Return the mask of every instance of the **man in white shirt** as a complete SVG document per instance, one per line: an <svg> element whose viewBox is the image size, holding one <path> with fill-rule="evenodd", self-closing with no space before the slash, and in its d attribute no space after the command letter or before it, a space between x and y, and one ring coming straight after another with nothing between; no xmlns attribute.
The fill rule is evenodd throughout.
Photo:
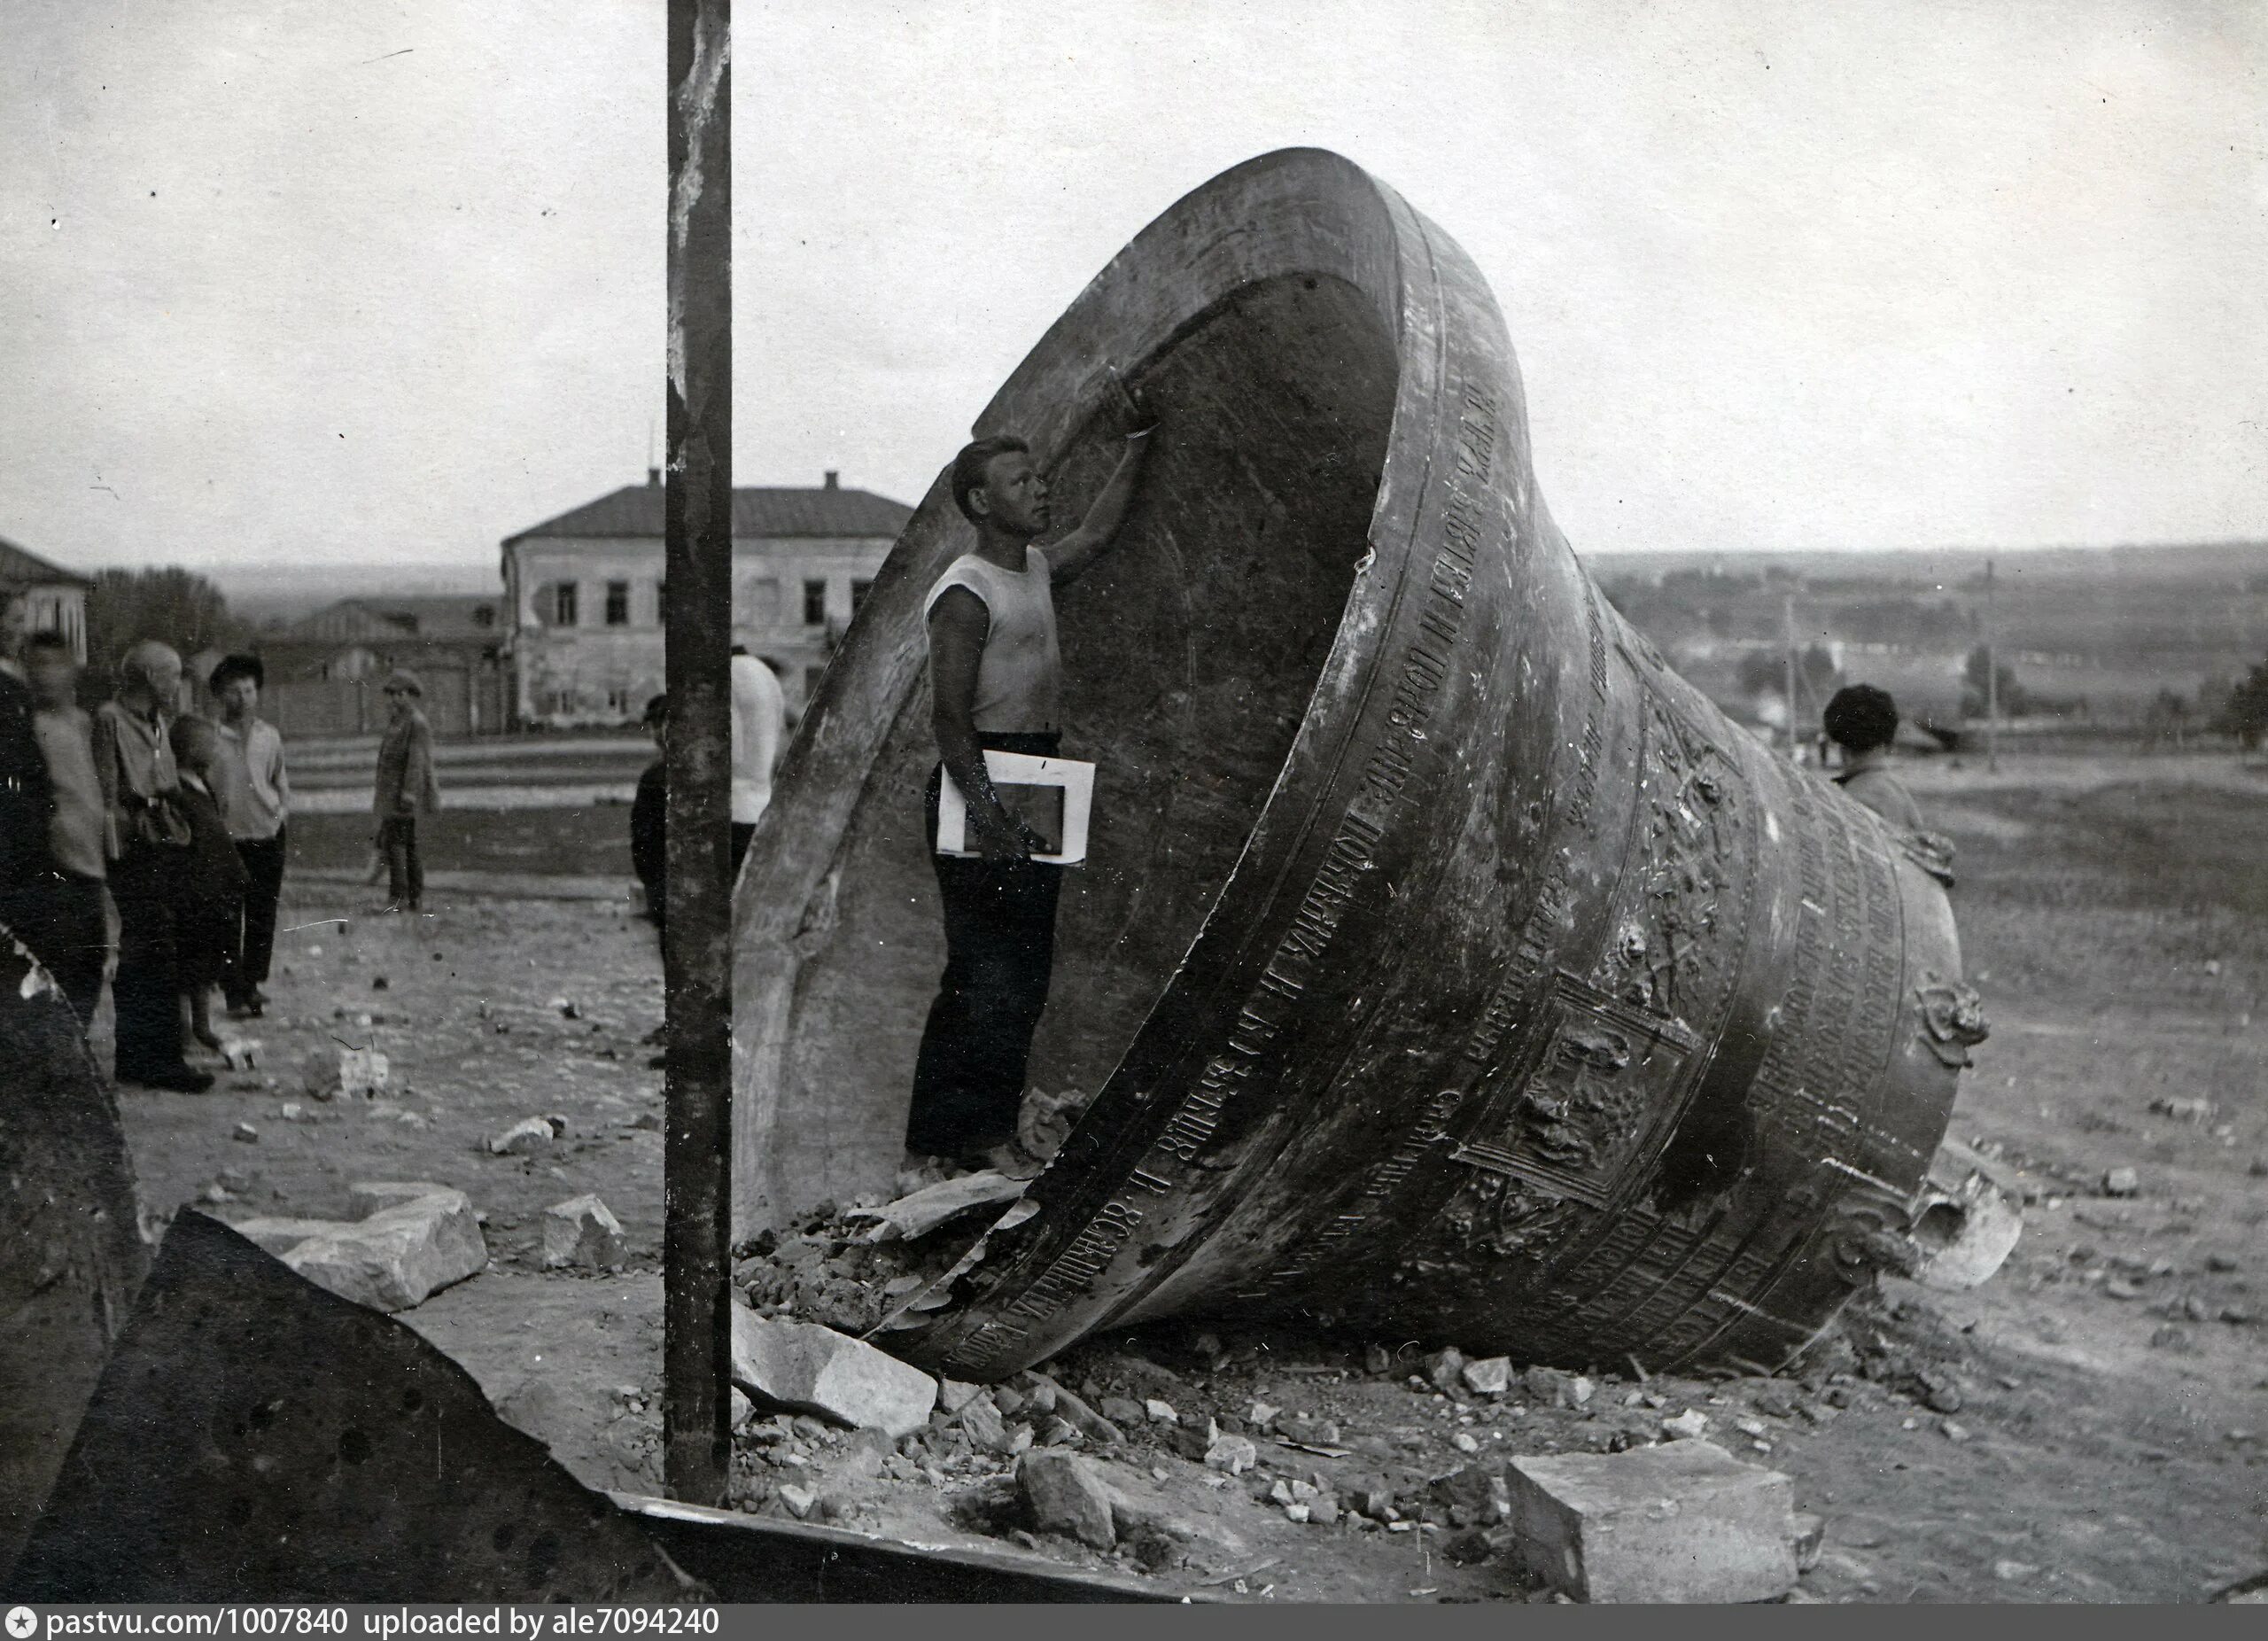
<svg viewBox="0 0 2268 1641"><path fill-rule="evenodd" d="M755 827L768 806L772 789L772 776L784 734L785 705L781 686L768 665L737 644L733 648L730 666L732 719L731 779L731 869L735 881Z"/></svg>
<svg viewBox="0 0 2268 1641"><path fill-rule="evenodd" d="M259 1015L268 1000L260 987L268 976L285 858L290 792L280 733L255 712L265 672L258 657L236 653L216 664L207 684L220 708L217 797L229 833L246 871L241 944L223 978L224 998L231 1014Z"/></svg>

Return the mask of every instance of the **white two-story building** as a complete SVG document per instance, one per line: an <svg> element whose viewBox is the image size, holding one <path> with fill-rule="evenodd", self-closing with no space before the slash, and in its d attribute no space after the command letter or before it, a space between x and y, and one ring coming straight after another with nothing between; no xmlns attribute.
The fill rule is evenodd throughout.
<svg viewBox="0 0 2268 1641"><path fill-rule="evenodd" d="M649 469L647 485L628 486L504 540L502 566L517 722L561 726L635 723L649 696L664 690L664 490L658 472ZM790 712L798 712L912 509L887 497L841 486L831 471L819 488L752 487L734 491L733 638L779 671Z"/></svg>

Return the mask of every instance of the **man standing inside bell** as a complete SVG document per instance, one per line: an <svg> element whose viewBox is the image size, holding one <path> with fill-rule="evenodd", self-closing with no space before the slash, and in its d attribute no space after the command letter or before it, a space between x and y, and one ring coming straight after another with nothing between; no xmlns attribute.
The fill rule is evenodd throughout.
<svg viewBox="0 0 2268 1641"><path fill-rule="evenodd" d="M1052 594L1087 570L1113 543L1130 503L1153 427L1129 434L1117 465L1077 527L1044 548L1035 544L1051 521L1048 486L1023 440L1001 436L972 442L958 454L951 471L954 502L976 529L977 546L941 575L926 601L938 765L926 789L926 828L943 906L948 960L920 1041L905 1140L910 1152L975 1163L1029 1167L1014 1150L1030 1044L1047 999L1061 867L1032 859L1048 845L1003 805L986 773L984 751L1054 756L1061 744L1061 664ZM972 859L936 853L941 776L948 773L965 798Z"/></svg>

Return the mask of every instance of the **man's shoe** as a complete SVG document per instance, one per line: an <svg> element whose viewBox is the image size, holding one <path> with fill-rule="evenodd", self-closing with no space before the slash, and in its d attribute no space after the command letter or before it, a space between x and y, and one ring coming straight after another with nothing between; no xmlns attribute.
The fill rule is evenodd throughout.
<svg viewBox="0 0 2268 1641"><path fill-rule="evenodd" d="M121 1069L119 1074L119 1081L135 1083L148 1088L194 1094L208 1092L215 1081L212 1075L188 1066L184 1062L173 1064Z"/></svg>

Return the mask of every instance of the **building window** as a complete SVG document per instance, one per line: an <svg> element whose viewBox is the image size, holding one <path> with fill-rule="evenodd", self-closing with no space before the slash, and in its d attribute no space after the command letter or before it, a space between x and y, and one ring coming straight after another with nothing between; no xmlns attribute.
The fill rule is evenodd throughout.
<svg viewBox="0 0 2268 1641"><path fill-rule="evenodd" d="M567 628L579 624L579 585L573 582L562 582L553 587L553 625Z"/></svg>
<svg viewBox="0 0 2268 1641"><path fill-rule="evenodd" d="M781 587L777 579L767 575L750 575L738 580L735 599L735 620L737 624L762 630L777 626L781 620Z"/></svg>
<svg viewBox="0 0 2268 1641"><path fill-rule="evenodd" d="M604 625L610 626L622 626L629 624L629 583L625 580L610 580L606 585L604 612Z"/></svg>
<svg viewBox="0 0 2268 1641"><path fill-rule="evenodd" d="M807 579L803 582L803 623L808 626L824 626L826 618L826 601L827 583L822 579Z"/></svg>
<svg viewBox="0 0 2268 1641"><path fill-rule="evenodd" d="M495 615L493 608L484 604L474 608L471 618L474 626L482 629L491 628L494 626Z"/></svg>
<svg viewBox="0 0 2268 1641"><path fill-rule="evenodd" d="M873 582L868 579L854 579L850 584L850 608L854 618L858 614L872 587Z"/></svg>

